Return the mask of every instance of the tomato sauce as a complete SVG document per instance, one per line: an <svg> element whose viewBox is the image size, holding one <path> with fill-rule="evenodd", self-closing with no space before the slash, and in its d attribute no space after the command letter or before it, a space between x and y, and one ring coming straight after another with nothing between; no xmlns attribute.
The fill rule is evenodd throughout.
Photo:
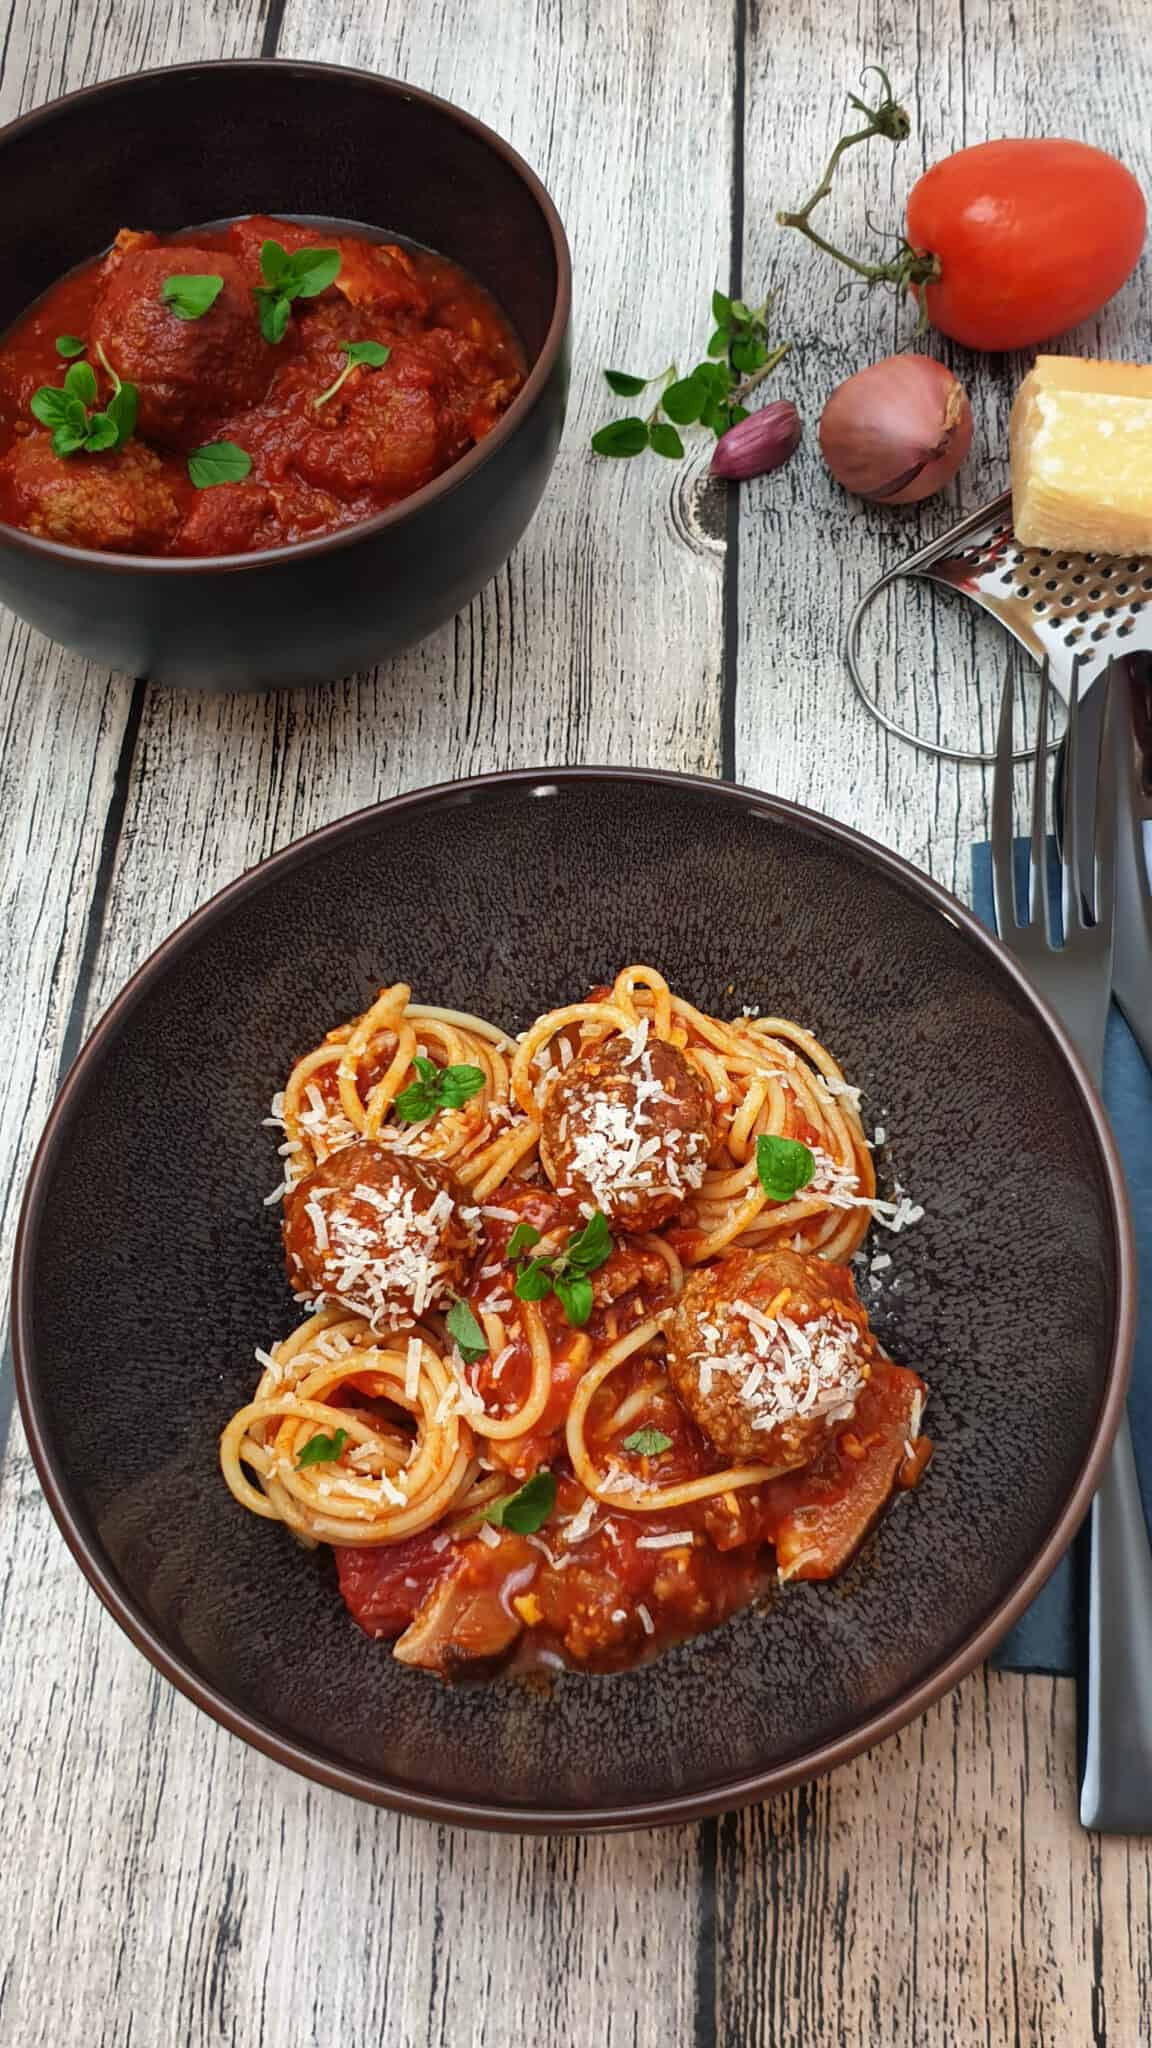
<svg viewBox="0 0 1152 2048"><path fill-rule="evenodd" d="M553 1384L548 1406L532 1434L483 1446L491 1464L522 1481L546 1467L558 1480L554 1507L537 1533L526 1536L502 1529L479 1536L477 1515L396 1546L338 1552L340 1587L354 1619L373 1636L397 1636L415 1620L436 1586L452 1605L451 1639L459 1648L457 1676L468 1675L467 1645L484 1645L483 1672L496 1652L516 1670L555 1664L606 1672L630 1667L693 1635L712 1629L783 1579L828 1579L843 1569L901 1483L914 1484L931 1449L918 1431L925 1386L919 1376L879 1356L849 1422L829 1429L827 1444L809 1466L757 1486L730 1490L666 1511L637 1513L590 1500L567 1460L564 1426L572 1393L590 1356L670 1303L667 1266L636 1242L618 1238L612 1256L594 1275L595 1307L585 1331L571 1329L554 1297L539 1304L553 1349ZM623 1362L594 1395L586 1418L586 1442L598 1471L623 1470L640 1486L667 1488L727 1466L678 1402L658 1357L644 1352ZM511 1293L507 1249L518 1219L543 1234L579 1227L583 1219L573 1204L548 1190L507 1184L488 1204L508 1214L488 1220L475 1282L468 1298L475 1311ZM470 1381L493 1417L515 1413L530 1392L532 1359L519 1333L500 1362L487 1355L470 1369ZM657 1459L624 1445L640 1427L667 1438ZM849 1274L829 1266L828 1288L854 1300Z"/></svg>
<svg viewBox="0 0 1152 2048"><path fill-rule="evenodd" d="M443 256L354 233L255 216L222 229L167 236L123 230L109 253L61 280L13 327L0 347L0 519L31 532L80 547L159 555L207 556L263 550L336 532L398 503L442 473L492 430L524 381L524 354L506 317L474 279ZM95 385L87 419L104 411L121 381L136 391L136 429L118 446L62 449L30 407L45 386L62 392L70 364L56 348L59 337L74 337L71 358L90 369ZM281 338L271 341L261 319L262 249L271 240L293 258L306 250L337 249L341 261L333 282L314 295L292 298ZM221 279L213 302L200 314L180 318L165 293L174 277ZM234 450L224 482L195 482L188 456L223 443Z"/></svg>

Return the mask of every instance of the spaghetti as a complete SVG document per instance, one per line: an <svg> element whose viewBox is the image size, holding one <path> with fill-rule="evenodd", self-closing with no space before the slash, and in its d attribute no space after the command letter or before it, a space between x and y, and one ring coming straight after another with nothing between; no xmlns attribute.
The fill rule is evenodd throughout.
<svg viewBox="0 0 1152 2048"><path fill-rule="evenodd" d="M856 1092L812 1033L782 1017L717 1019L674 993L656 970L636 964L587 998L541 1015L517 1040L477 1016L415 1003L401 982L296 1063L273 1113L284 1127L284 1232L290 1275L309 1318L267 1354L254 1398L231 1418L220 1444L225 1481L244 1508L287 1525L304 1545L332 1545L343 1595L362 1628L396 1642L395 1655L447 1677L543 1660L616 1670L719 1621L762 1589L770 1552L779 1577L829 1578L846 1563L896 1485L917 1479L931 1448L919 1433L924 1383L881 1353L846 1270L875 1213L892 1226L919 1212L879 1200Z"/></svg>

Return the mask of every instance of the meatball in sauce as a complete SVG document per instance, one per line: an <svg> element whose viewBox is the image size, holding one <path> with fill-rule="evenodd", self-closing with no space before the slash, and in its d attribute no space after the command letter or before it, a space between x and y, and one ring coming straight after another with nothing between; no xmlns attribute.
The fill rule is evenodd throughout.
<svg viewBox="0 0 1152 2048"><path fill-rule="evenodd" d="M553 1080L542 1113L540 1158L549 1179L559 1192L572 1194L584 1207L600 1209L611 1225L633 1231L651 1231L667 1221L702 1184L713 1139L711 1095L705 1083L677 1048L641 1032L630 1038L618 1035L573 1059Z"/></svg>
<svg viewBox="0 0 1152 2048"><path fill-rule="evenodd" d="M290 1281L299 1294L340 1303L368 1318L376 1329L421 1317L428 1310L443 1307L462 1292L478 1238L478 1215L453 1175L438 1162L391 1153L368 1141L358 1141L331 1155L292 1189L285 1201L284 1240Z"/></svg>
<svg viewBox="0 0 1152 2048"><path fill-rule="evenodd" d="M183 245L179 247L139 246L146 238L132 235L133 247L113 259L92 309L91 338L98 360L105 359L122 379L136 384L139 396L138 430L142 437L179 447L209 414L252 404L264 394L277 362L276 351L265 341L253 311L252 295L240 261L224 252ZM171 276L212 274L224 280L214 303L201 318L178 319L164 299L163 286Z"/></svg>
<svg viewBox="0 0 1152 2048"><path fill-rule="evenodd" d="M740 1251L690 1274L668 1331L669 1374L682 1405L720 1453L737 1460L754 1459L785 1470L810 1464L826 1442L829 1427L851 1419L878 1352L847 1270L814 1257L786 1251Z"/></svg>

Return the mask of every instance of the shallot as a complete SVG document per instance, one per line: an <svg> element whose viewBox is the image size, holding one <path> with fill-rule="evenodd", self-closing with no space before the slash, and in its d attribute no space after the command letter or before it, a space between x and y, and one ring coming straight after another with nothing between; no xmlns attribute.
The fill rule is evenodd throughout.
<svg viewBox="0 0 1152 2048"><path fill-rule="evenodd" d="M965 389L942 363L921 354L892 355L854 374L833 392L822 412L819 429L820 449L833 476L847 489L863 497L888 504L906 504L927 498L952 480L969 453L974 425Z"/></svg>

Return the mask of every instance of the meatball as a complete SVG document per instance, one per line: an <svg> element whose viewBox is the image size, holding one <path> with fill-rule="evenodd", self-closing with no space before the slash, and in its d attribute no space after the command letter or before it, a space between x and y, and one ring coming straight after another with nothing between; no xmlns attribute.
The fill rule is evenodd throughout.
<svg viewBox="0 0 1152 2048"><path fill-rule="evenodd" d="M20 437L0 464L0 489L15 521L30 532L73 546L113 551L157 552L170 541L179 523L180 509L170 472L160 457L135 441L116 451L56 456L48 432Z"/></svg>
<svg viewBox="0 0 1152 2048"><path fill-rule="evenodd" d="M846 1269L788 1251L740 1251L690 1274L667 1333L670 1378L682 1405L722 1455L740 1460L755 1459L785 1470L810 1463L826 1441L829 1426L851 1418L859 1394L870 1375L877 1348Z"/></svg>
<svg viewBox="0 0 1152 2048"><path fill-rule="evenodd" d="M255 302L239 261L226 253L182 245L168 248L137 248L124 253L105 277L92 312L91 333L94 359L99 363L101 350L120 377L136 384L139 394L139 432L160 443L186 444L200 432L199 422L223 409L249 407L264 394L278 360L276 351L261 335ZM168 277L179 274L215 274L223 277L223 287L213 305L199 319L181 319L164 301L161 288Z"/></svg>
<svg viewBox="0 0 1152 2048"><path fill-rule="evenodd" d="M634 1037L615 1036L558 1071L543 1106L540 1159L553 1186L602 1211L610 1223L635 1231L653 1230L674 1215L703 1181L713 1137L711 1095L705 1083L677 1048L639 1033Z"/></svg>
<svg viewBox="0 0 1152 2048"><path fill-rule="evenodd" d="M291 465L302 480L343 500L369 497L383 507L413 492L439 475L468 446L468 435L453 424L449 405L450 387L446 360L423 342L396 343L386 364L378 369L358 368L295 446Z"/></svg>
<svg viewBox="0 0 1152 2048"><path fill-rule="evenodd" d="M462 1291L478 1236L478 1217L452 1173L437 1162L393 1153L367 1141L357 1141L333 1154L293 1188L286 1199L283 1234L290 1281L298 1292L337 1301L367 1317L377 1328L421 1316L426 1310L443 1306Z"/></svg>
<svg viewBox="0 0 1152 2048"><path fill-rule="evenodd" d="M179 533L179 551L183 554L202 556L221 555L279 545L283 539L276 498L271 490L257 482L226 483L197 493Z"/></svg>

